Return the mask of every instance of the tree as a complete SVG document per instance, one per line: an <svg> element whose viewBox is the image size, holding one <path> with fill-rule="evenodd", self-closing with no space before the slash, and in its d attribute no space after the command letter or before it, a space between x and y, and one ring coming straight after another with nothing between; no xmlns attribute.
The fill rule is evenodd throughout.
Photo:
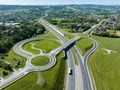
<svg viewBox="0 0 120 90"><path fill-rule="evenodd" d="M36 33L39 34L41 34L45 31L42 29L37 29Z"/></svg>
<svg viewBox="0 0 120 90"><path fill-rule="evenodd" d="M4 71L3 72L3 76L7 76L8 74L8 72Z"/></svg>

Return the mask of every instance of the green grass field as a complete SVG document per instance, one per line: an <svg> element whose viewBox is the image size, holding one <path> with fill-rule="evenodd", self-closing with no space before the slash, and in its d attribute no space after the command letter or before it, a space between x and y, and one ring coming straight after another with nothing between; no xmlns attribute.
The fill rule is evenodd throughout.
<svg viewBox="0 0 120 90"><path fill-rule="evenodd" d="M25 51L27 51L33 54L39 54L40 52L39 50L33 49L31 48L32 44L34 44L37 43L38 41L31 41L31 42L29 42L23 45L22 47ZM40 40L39 40L40 41Z"/></svg>
<svg viewBox="0 0 120 90"><path fill-rule="evenodd" d="M13 48L8 52L8 56L4 56L6 57L4 59L0 59L0 61L4 61L10 63L11 66L16 69L20 68L25 66L26 60L26 59L20 56L15 53L14 54ZM16 62L12 59L17 59L15 60L20 61L20 66L19 64L16 68ZM0 68L0 75L2 75L2 71L6 71L4 69Z"/></svg>
<svg viewBox="0 0 120 90"><path fill-rule="evenodd" d="M71 39L75 37L74 35L69 33L66 33L64 34L66 38L67 37L69 39Z"/></svg>
<svg viewBox="0 0 120 90"><path fill-rule="evenodd" d="M54 34L50 32L50 33L38 35L36 36L42 38L47 38L58 39Z"/></svg>
<svg viewBox="0 0 120 90"><path fill-rule="evenodd" d="M23 57L16 54L13 50L13 48L9 51L8 56L6 56L4 60L7 60L5 61L10 62L10 63L14 68L16 66L16 62L12 59L14 58L19 61L20 61L20 66L19 64L18 68L23 67L24 67L26 63L26 59Z"/></svg>
<svg viewBox="0 0 120 90"><path fill-rule="evenodd" d="M109 38L94 36L94 38L98 41L99 45L99 48L94 52L96 53L93 53L89 59L88 63L91 73L94 77L95 82L97 90L119 90L120 88L120 52L119 54L120 49L119 44L120 46L120 38L112 39L114 38ZM111 50L115 50L119 52L117 53L113 53L109 54L104 50L102 48L110 49Z"/></svg>
<svg viewBox="0 0 120 90"><path fill-rule="evenodd" d="M41 52L39 50L33 49L32 50L31 45L37 43L37 41L32 41L23 45L23 49L27 51L32 53L33 54L39 54ZM41 34L36 36L36 37L43 38L47 38L58 39L54 34L50 32L49 34L48 32L45 34ZM39 39L39 41L40 41L40 40Z"/></svg>
<svg viewBox="0 0 120 90"><path fill-rule="evenodd" d="M37 41L32 41L27 43L23 45L23 49L34 54L38 54L41 52L39 50L33 49L31 48L32 44L35 44L34 47L40 49L41 49L46 53L50 51L55 48L59 47L60 45L61 44L57 42L52 40L41 40Z"/></svg>
<svg viewBox="0 0 120 90"><path fill-rule="evenodd" d="M36 66L43 66L49 63L49 58L45 56L39 56L34 58L31 60L31 63Z"/></svg>
<svg viewBox="0 0 120 90"><path fill-rule="evenodd" d="M120 38L114 38L102 37L94 36L94 37L101 46L108 49L114 50L120 52L120 46L119 48L120 44L119 41L120 43ZM105 40L104 41L104 39L105 39Z"/></svg>
<svg viewBox="0 0 120 90"><path fill-rule="evenodd" d="M41 40L39 43L35 44L34 48L35 47L36 48L40 48L41 49L46 53L60 46L60 43L57 42L52 40Z"/></svg>
<svg viewBox="0 0 120 90"><path fill-rule="evenodd" d="M6 88L4 89L7 90L62 90L64 86L64 81L66 69L66 60L64 60L63 61L62 56L65 54L61 53L57 55L57 61L56 65L52 68L46 71L42 72L41 73L43 78L46 83L47 83L45 87L41 87L41 86L37 84L38 73L37 72L33 72L24 77L13 84L9 86Z"/></svg>
<svg viewBox="0 0 120 90"><path fill-rule="evenodd" d="M76 42L76 45L81 53L83 54L81 55L85 55L86 52L91 48L92 48L93 44L92 43L89 39L85 38L82 38Z"/></svg>

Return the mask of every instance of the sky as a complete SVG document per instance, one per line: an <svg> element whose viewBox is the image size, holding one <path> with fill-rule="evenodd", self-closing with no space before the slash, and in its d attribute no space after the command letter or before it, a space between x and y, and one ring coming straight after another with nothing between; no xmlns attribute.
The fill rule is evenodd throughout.
<svg viewBox="0 0 120 90"><path fill-rule="evenodd" d="M0 0L0 4L4 5L2 4L9 5L59 5L74 4L90 4L105 5L120 5L120 0Z"/></svg>

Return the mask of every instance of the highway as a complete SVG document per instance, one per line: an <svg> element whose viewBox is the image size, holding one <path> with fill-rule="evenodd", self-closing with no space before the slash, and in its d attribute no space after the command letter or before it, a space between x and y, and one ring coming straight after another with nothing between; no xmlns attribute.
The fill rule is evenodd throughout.
<svg viewBox="0 0 120 90"><path fill-rule="evenodd" d="M90 73L88 68L87 61L90 55L98 48L98 44L94 39L90 38L88 34L92 31L99 27L103 22L107 20L108 19L105 19L101 21L100 20L99 24L97 24L93 26L88 30L82 33L87 37L85 38L87 38L92 41L93 45L93 47L88 51L87 52L84 56L83 59L84 71L85 75L84 73L86 79L85 80L87 81L85 81L87 84L86 90L94 90L94 86L91 78Z"/></svg>
<svg viewBox="0 0 120 90"><path fill-rule="evenodd" d="M82 61L84 61L80 58L82 58L81 55L76 47L74 47L74 50L77 55L77 57L80 62L79 61L79 65L77 68L75 65L73 59L72 53L70 52L71 51L67 52L68 58L68 67L72 68L73 72L73 75L68 75L67 79L66 90L90 90L85 88L89 86L88 85L87 82L83 82L86 81L86 77L83 76L86 76L84 72L83 74L84 70L84 67ZM47 28L57 36L58 36L59 40L60 38L62 42L62 39L64 43L66 41L69 40L65 38L63 34L57 32L59 31L51 25L47 23L42 19L40 20L42 25L44 26L48 26L45 28ZM80 73L77 73L78 72Z"/></svg>
<svg viewBox="0 0 120 90"><path fill-rule="evenodd" d="M14 47L13 50L14 48L14 52L21 56L25 57L27 59L25 67L20 69L13 73L12 74L12 75L5 79L0 82L0 89L4 88L10 84L21 78L30 72L35 71L43 71L51 68L55 65L56 61L55 55L59 53L61 51L66 48L72 43L79 39L81 37L76 37L74 38L69 41L65 43L59 47L51 51L55 53L51 53L51 52L44 54L46 53L42 54L44 53L40 54L33 54L24 50L23 49L22 47L25 43L36 40L40 40L45 39L50 40L54 40L59 42L60 41L55 39L39 38L33 38L27 39L17 43ZM33 58L38 56L42 56L44 55L48 57L49 57L50 60L49 63L43 66L35 66L31 64L32 57Z"/></svg>
<svg viewBox="0 0 120 90"><path fill-rule="evenodd" d="M88 57L98 48L98 46L97 42L93 39L88 37L93 43L93 47L84 55L84 63L86 75L87 78L88 76L87 80L89 83L90 90L94 90L94 88L92 80L90 76L90 74L87 64Z"/></svg>
<svg viewBox="0 0 120 90"><path fill-rule="evenodd" d="M102 20L101 22L98 22L100 23L93 26L92 27L92 28L82 33L87 37L85 38L87 38L92 41L93 45L93 47L88 51L87 52L84 56L84 63L83 61L84 64L86 76L86 81L90 83L88 83L89 90L94 90L94 87L90 74L87 63L87 61L90 55L98 48L98 44L94 39L90 38L88 34L92 31L99 27L103 22L107 20L108 19L106 19Z"/></svg>
<svg viewBox="0 0 120 90"><path fill-rule="evenodd" d="M73 56L71 51L69 51L71 50L67 51L68 63L68 67L70 67L72 69L73 73L72 75L67 75L67 85L66 83L67 87L66 85L66 90L75 90L75 65ZM42 18L39 19L41 20L39 20L43 26L47 27L46 28L57 36L63 44L68 41L64 36L64 35L51 25L45 22L46 21Z"/></svg>
<svg viewBox="0 0 120 90"><path fill-rule="evenodd" d="M71 51L67 52L68 58L68 67L71 67L73 71L73 75L68 75L67 79L66 90L91 90L89 84L89 83L90 82L86 81L90 78L86 76L85 68L83 64L84 61L81 55L76 47L73 47L74 50L76 54L77 58L79 61L79 65L80 66L76 67L73 60L72 53L69 52ZM57 32L59 31L51 25L47 23L42 19L40 20L43 26L48 26L45 28L47 28L57 36L61 39L61 42L63 39L63 42L67 41L67 40L64 36L63 34ZM88 79L86 79L87 77ZM78 75L75 75L76 74Z"/></svg>
<svg viewBox="0 0 120 90"><path fill-rule="evenodd" d="M68 67L72 67L72 68L74 72L72 73L76 73L73 75L75 77L71 78L71 77L69 74L67 81L68 79L66 86L66 90L94 90L94 88L90 75L89 70L87 64L88 57L95 51L98 46L97 42L93 39L88 36L89 31L90 32L99 26L100 26L103 21L104 21L106 20L102 20L100 23L95 25L90 29L82 33L85 34L88 39L89 39L93 42L93 46L83 57L75 45L73 48L74 50L78 60L79 60L79 65L77 66L76 67L73 61L72 62L73 58L74 57L70 57L73 56L70 54L73 54L69 52L71 51L67 52L68 58ZM44 18L40 19L41 24L47 28L57 36L63 43L67 41L67 40L64 36L60 31L58 33L58 30L48 23L44 22L46 21L42 19ZM71 82L74 83L75 83L74 85L74 89L72 84L72 86L71 87ZM74 75L76 74L77 74L78 75ZM75 79L74 81L72 80ZM69 81L69 85L68 83Z"/></svg>
<svg viewBox="0 0 120 90"><path fill-rule="evenodd" d="M67 83L66 90L94 90L92 89L93 86L92 85L89 79L90 79L90 77L88 77L89 75L88 75L88 68L86 68L87 65L84 65L85 62L84 62L84 57L82 57L82 56L77 48L77 47L74 46L73 49L74 49L75 53L76 54L78 60L79 60L79 67L75 67L75 65L74 62L72 61L73 59L69 61L70 58L73 58L71 57L72 55L70 55L70 53L67 53L68 56L70 56L68 57L68 65L69 65L69 67L72 67L73 70L74 72L75 73L73 76L74 76L74 79L75 79L74 82L75 84L74 84L74 87L75 89L73 89L73 86L72 87L70 82L72 82L73 83L73 78L71 79L69 77L71 77L71 76L68 76L68 81L67 82L69 82L69 84ZM61 39L61 38L64 39L64 41L67 41L67 39L64 37L64 35L56 32L58 30L49 24L48 24L44 20L40 20L42 24L45 26L47 26L48 29L50 28L51 30L54 30L52 31L54 33L55 32L55 34L57 34L58 37L59 38ZM85 56L85 57L89 57L90 54ZM75 74L78 74L78 75L75 75ZM75 71L77 72L75 73ZM76 78L75 76L77 76ZM87 59L86 62L87 62ZM71 66L74 65L74 66ZM78 72L80 72L78 73ZM91 52L91 51L90 51ZM70 58L69 57L70 57Z"/></svg>
<svg viewBox="0 0 120 90"><path fill-rule="evenodd" d="M105 21L107 21L107 19L104 19L102 20L97 24L93 26L89 29L83 32L83 34L90 34L88 33L94 30L98 27Z"/></svg>

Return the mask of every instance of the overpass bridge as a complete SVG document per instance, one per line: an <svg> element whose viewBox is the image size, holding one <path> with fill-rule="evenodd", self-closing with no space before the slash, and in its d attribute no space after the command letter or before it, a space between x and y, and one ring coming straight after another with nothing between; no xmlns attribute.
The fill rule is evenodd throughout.
<svg viewBox="0 0 120 90"><path fill-rule="evenodd" d="M67 57L67 56L66 52L76 43L74 42L80 39L80 36L76 36L78 37L75 37L65 43L61 44L63 45L61 46L60 47L55 49L50 52L50 54L54 54L54 53L58 54L60 51L64 50L65 54L65 57Z"/></svg>
<svg viewBox="0 0 120 90"><path fill-rule="evenodd" d="M76 36L78 37L75 37L65 43L61 46L61 49L65 50L67 48L74 43L76 43L74 42L80 39L80 36Z"/></svg>

